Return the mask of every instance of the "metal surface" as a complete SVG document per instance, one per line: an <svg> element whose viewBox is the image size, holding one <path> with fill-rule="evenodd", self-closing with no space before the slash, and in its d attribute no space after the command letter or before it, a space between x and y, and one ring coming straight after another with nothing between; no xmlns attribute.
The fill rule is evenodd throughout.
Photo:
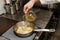
<svg viewBox="0 0 60 40"><path fill-rule="evenodd" d="M11 7L11 14L15 14L16 12L16 6L15 5L11 5L10 9Z"/></svg>
<svg viewBox="0 0 60 40"><path fill-rule="evenodd" d="M5 7L6 13L11 14L11 12L10 5L6 4L5 3L4 9Z"/></svg>
<svg viewBox="0 0 60 40"><path fill-rule="evenodd" d="M11 40L33 40L33 39L35 35L34 33L32 36L24 38L19 37L15 35L13 31L13 27L12 26L9 30L2 35L3 36Z"/></svg>
<svg viewBox="0 0 60 40"><path fill-rule="evenodd" d="M33 24L25 21L20 21L22 22L18 22L18 23L14 25L13 30L16 35L22 37L27 37L31 35L32 35L33 28ZM18 31L19 29L19 33Z"/></svg>
<svg viewBox="0 0 60 40"><path fill-rule="evenodd" d="M10 40L8 38L1 36L0 35L0 40Z"/></svg>
<svg viewBox="0 0 60 40"><path fill-rule="evenodd" d="M55 29L36 29L33 31L41 32L39 31L43 32L41 31L46 32L55 32Z"/></svg>
<svg viewBox="0 0 60 40"><path fill-rule="evenodd" d="M10 4L10 0L4 0L5 2L5 4Z"/></svg>
<svg viewBox="0 0 60 40"><path fill-rule="evenodd" d="M36 12L37 18L37 19L34 23L36 27L36 28L40 28L44 29L47 25L53 13L50 11L38 9L34 9L34 11L39 10ZM43 32L36 33L38 34L33 34L32 36L25 38L21 38L14 35L13 30L12 28L10 29L5 33L1 36L3 36L7 37L12 40L38 40L40 36L42 33ZM7 16L6 14L2 16L5 17L6 17L6 18L18 21L21 21L22 19L22 13L18 13L16 14Z"/></svg>

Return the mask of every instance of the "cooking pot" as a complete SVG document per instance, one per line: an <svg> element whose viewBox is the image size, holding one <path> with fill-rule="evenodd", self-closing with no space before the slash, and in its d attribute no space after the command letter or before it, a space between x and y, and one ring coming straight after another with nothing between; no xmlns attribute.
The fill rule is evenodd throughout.
<svg viewBox="0 0 60 40"><path fill-rule="evenodd" d="M34 24L31 23L26 21L20 21L22 22L18 22L18 23L14 25L13 29L15 34L20 37L27 37L33 34L33 33L42 31L49 32L55 32L55 29L36 29L34 25Z"/></svg>

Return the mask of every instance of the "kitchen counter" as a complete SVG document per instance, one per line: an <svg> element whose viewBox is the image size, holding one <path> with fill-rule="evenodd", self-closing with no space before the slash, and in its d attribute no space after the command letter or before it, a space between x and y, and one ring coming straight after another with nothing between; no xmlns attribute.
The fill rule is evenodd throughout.
<svg viewBox="0 0 60 40"><path fill-rule="evenodd" d="M36 9L32 10L35 11L36 15L37 15L37 19L34 23L36 27L41 28L43 28L44 29L47 25L53 13L53 12L46 10ZM21 12L17 13L12 15L13 14L3 14L2 17L5 18L9 19L10 20L15 20L11 22L14 24L13 25L17 22L19 21L23 21L22 20L23 13ZM9 38L10 40L14 40L17 39L17 40L21 39L19 40L23 40L23 38L20 39L21 38L17 38L17 35L15 39L15 37L15 35L14 37L12 30L13 32L12 27L14 26L9 25L10 26L10 30L8 27L9 30L5 32L2 36ZM34 40L38 39L42 32L37 33L39 34L34 34L28 38L24 38L24 40L30 40L34 39ZM10 21L7 21L8 23L6 24L9 24L10 23L11 25ZM6 21L4 22L5 24L6 22ZM4 24L3 23L3 25L4 25ZM10 36L9 37L9 35L10 35ZM35 36L36 36L36 37L35 38ZM13 39L12 39L12 38L13 38Z"/></svg>
<svg viewBox="0 0 60 40"><path fill-rule="evenodd" d="M3 17L0 17L0 35L1 35L5 32L13 25L18 21L11 20Z"/></svg>
<svg viewBox="0 0 60 40"><path fill-rule="evenodd" d="M35 23L36 27L37 25L40 26L38 27L45 28L49 21L53 13L54 12L46 10L38 9L33 9L33 10L35 13L37 17L37 18L34 23ZM22 21L23 19L23 17L24 13L22 12L17 12L19 13L11 14L6 13L8 14L2 14L2 17L13 20L18 21Z"/></svg>

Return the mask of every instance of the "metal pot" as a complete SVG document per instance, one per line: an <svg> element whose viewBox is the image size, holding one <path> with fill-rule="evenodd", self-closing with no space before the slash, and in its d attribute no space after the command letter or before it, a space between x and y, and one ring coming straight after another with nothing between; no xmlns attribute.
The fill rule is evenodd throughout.
<svg viewBox="0 0 60 40"><path fill-rule="evenodd" d="M55 29L35 29L34 25L33 24L26 21L20 21L22 22L18 22L15 26L14 24L14 28L12 29L14 29L14 33L18 36L22 37L26 37L31 35L35 32L45 31L46 32L55 32Z"/></svg>

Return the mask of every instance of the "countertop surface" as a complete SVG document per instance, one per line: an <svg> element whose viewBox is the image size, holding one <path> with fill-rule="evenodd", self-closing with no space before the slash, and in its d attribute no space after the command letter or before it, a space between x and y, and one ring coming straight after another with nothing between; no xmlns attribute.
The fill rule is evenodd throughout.
<svg viewBox="0 0 60 40"><path fill-rule="evenodd" d="M5 32L10 28L11 28L11 26L15 24L17 21L12 20L2 17L0 17L0 35L1 35Z"/></svg>
<svg viewBox="0 0 60 40"><path fill-rule="evenodd" d="M37 17L38 18L34 21L35 25L37 25L42 28L45 28L51 17L53 13L53 12L47 10L37 9L33 9L33 10L35 13ZM17 12L19 13L11 14L7 14L9 13L2 15L5 19L6 18L17 21L22 21L23 19L23 17L24 13L22 12Z"/></svg>

